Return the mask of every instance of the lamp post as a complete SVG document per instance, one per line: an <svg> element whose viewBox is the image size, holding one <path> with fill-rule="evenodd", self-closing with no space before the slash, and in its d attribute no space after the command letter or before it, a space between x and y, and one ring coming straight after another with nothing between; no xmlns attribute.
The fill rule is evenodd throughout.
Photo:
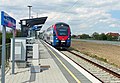
<svg viewBox="0 0 120 83"><path fill-rule="evenodd" d="M31 7L33 7L29 5L27 6L29 9L29 20L31 16Z"/></svg>

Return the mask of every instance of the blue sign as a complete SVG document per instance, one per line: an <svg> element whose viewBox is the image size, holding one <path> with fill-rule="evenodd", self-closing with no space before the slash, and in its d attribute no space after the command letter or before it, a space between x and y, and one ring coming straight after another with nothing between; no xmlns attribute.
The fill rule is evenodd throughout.
<svg viewBox="0 0 120 83"><path fill-rule="evenodd" d="M40 29L36 26L34 26L29 30L38 30Z"/></svg>
<svg viewBox="0 0 120 83"><path fill-rule="evenodd" d="M32 29L32 30L36 30L37 28L37 26L33 26Z"/></svg>
<svg viewBox="0 0 120 83"><path fill-rule="evenodd" d="M16 20L3 11L1 11L1 25L6 26L11 28L16 29Z"/></svg>

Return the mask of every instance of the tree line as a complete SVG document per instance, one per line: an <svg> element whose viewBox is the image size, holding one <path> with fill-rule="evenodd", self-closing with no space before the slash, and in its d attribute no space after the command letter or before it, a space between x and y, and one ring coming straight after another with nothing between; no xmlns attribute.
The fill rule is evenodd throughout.
<svg viewBox="0 0 120 83"><path fill-rule="evenodd" d="M82 39L87 39L100 40L105 40L112 41L116 41L120 40L120 36L118 35L114 35L114 36L110 34L100 33L102 34L100 34L96 32L95 31L92 35L84 34L78 35L74 35L70 36L73 38Z"/></svg>
<svg viewBox="0 0 120 83"><path fill-rule="evenodd" d="M6 43L10 43L11 42L10 38L14 37L13 36L12 30L8 31L6 33ZM21 35L21 30L17 29L16 30L16 37L20 37ZM0 31L0 46L2 43L2 31Z"/></svg>

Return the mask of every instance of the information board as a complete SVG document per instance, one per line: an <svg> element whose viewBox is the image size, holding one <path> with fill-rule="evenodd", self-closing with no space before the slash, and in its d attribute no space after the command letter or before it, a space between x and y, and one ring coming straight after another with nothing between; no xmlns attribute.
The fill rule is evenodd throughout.
<svg viewBox="0 0 120 83"><path fill-rule="evenodd" d="M3 11L1 11L1 25L15 29L16 29L16 20Z"/></svg>

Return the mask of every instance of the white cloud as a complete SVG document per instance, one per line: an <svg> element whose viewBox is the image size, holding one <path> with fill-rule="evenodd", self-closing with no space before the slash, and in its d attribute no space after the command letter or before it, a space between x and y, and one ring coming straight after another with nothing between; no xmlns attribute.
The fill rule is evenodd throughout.
<svg viewBox="0 0 120 83"><path fill-rule="evenodd" d="M120 24L112 24L108 26L116 28L120 27Z"/></svg>
<svg viewBox="0 0 120 83"><path fill-rule="evenodd" d="M82 30L83 32L95 29L97 30L102 28L100 27L107 27L111 29L112 31L111 27L114 28L120 28L120 20L118 19L112 18L111 16L108 12L112 10L120 10L120 1L118 0L78 0L58 0L2 0L0 4L0 10L4 10L8 12L11 16L15 17L18 21L23 18L28 18L28 5L32 5L32 15L33 17L37 17L37 12L39 17L48 16L47 23L46 21L45 28L59 21L63 21L71 25L71 27L73 31L73 33L81 33L80 31ZM79 32L75 32L78 31L79 29ZM96 27L97 25L97 29ZM75 29L77 30L74 30Z"/></svg>

